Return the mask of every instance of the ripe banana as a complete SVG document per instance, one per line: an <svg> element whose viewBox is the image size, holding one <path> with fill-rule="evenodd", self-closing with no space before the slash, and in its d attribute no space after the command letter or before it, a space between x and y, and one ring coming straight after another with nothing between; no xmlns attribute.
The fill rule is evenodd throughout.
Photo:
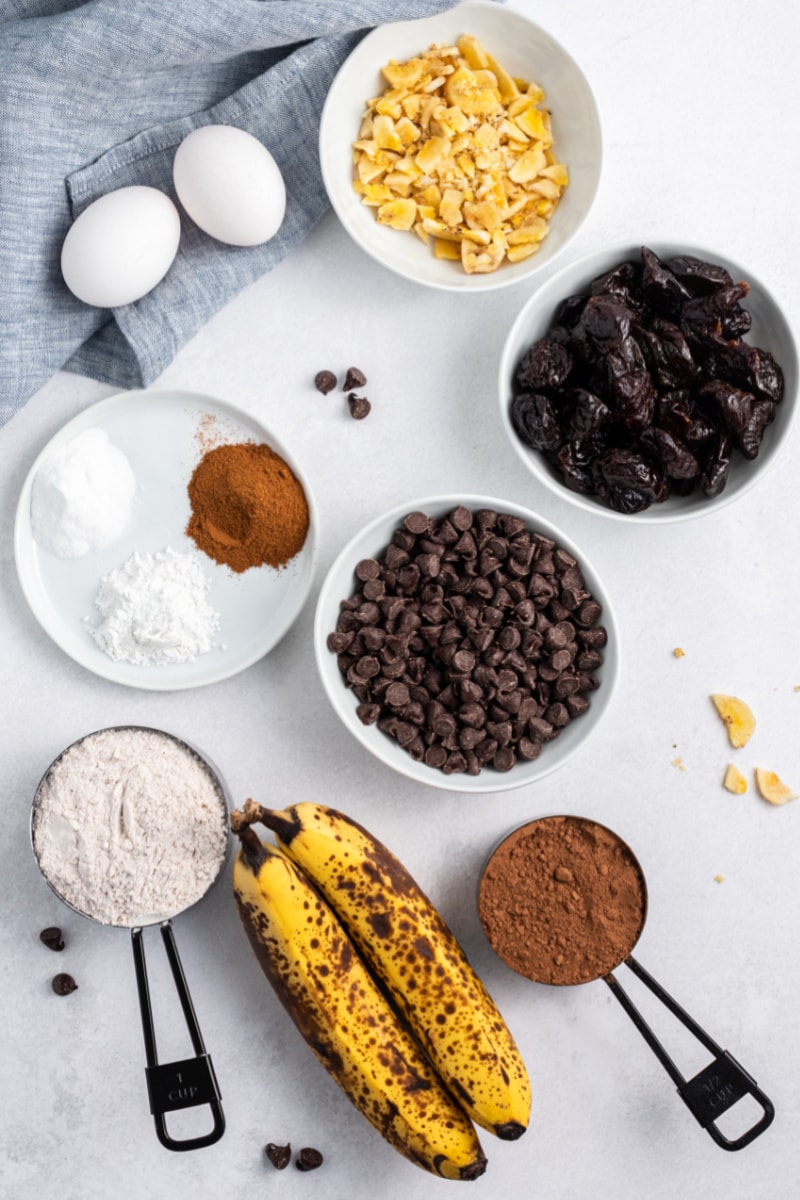
<svg viewBox="0 0 800 1200"><path fill-rule="evenodd" d="M280 848L300 866L337 913L370 967L388 990L448 1088L476 1123L505 1140L514 1140L524 1134L530 1117L531 1097L528 1073L512 1036L485 987L470 966L461 947L437 911L395 856L356 822L339 812L311 802L297 804L284 811L269 810L249 800L244 809L245 820L262 822L275 832Z"/></svg>
<svg viewBox="0 0 800 1200"><path fill-rule="evenodd" d="M484 1173L486 1160L472 1123L445 1089L425 1057L367 971L337 917L292 860L274 846L264 845L250 828L239 829L242 846L233 868L234 890L244 928L265 973L290 1016L314 1053L356 1106L389 1143L416 1164L444 1178L471 1180Z"/></svg>

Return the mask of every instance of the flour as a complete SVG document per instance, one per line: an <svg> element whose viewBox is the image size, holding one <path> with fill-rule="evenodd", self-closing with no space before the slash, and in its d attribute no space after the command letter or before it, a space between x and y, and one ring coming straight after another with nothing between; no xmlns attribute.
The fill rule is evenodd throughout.
<svg viewBox="0 0 800 1200"><path fill-rule="evenodd" d="M48 772L36 796L33 830L34 851L44 875L62 898L82 912L106 924L130 927L166 919L198 901L221 869L228 841L225 797L208 768L187 746L164 733L138 728L100 730L70 747Z"/></svg>
<svg viewBox="0 0 800 1200"><path fill-rule="evenodd" d="M59 557L69 559L80 557L111 544L121 535L129 524L136 483L134 473L124 453L112 443L107 432L99 428L89 428L52 452L45 460L34 478L31 497L31 525L37 543Z"/></svg>
<svg viewBox="0 0 800 1200"><path fill-rule="evenodd" d="M92 632L93 639L113 659L148 666L189 662L212 648L214 634L219 627L219 616L205 598L211 583L196 554L190 553L181 554L169 547L158 553L136 552L120 567L103 577L95 602L104 619Z"/></svg>

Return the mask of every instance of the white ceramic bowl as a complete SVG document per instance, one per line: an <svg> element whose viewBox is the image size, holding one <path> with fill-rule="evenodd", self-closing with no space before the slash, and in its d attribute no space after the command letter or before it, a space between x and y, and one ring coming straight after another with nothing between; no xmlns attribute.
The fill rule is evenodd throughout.
<svg viewBox="0 0 800 1200"><path fill-rule="evenodd" d="M429 18L380 26L371 32L348 57L333 82L321 115L320 154L322 173L331 204L348 233L370 256L399 275L424 285L459 292L488 291L524 281L549 266L576 233L591 208L600 178L602 143L598 114L591 88L577 64L549 34L518 13L494 3L468 2ZM434 43L453 44L461 34L473 34L512 75L536 81L544 88L546 105L552 110L555 151L570 171L570 182L552 218L550 231L538 254L518 264L504 263L497 271L486 275L465 275L459 263L434 259L432 251L413 232L403 233L377 224L375 210L364 205L353 189L352 143L356 140L367 101L381 93L386 85L379 69L392 58L401 61L419 54Z"/></svg>
<svg viewBox="0 0 800 1200"><path fill-rule="evenodd" d="M620 644L616 620L604 586L585 554L557 527L529 509L505 500L477 495L441 495L408 501L372 521L345 546L331 567L322 585L315 612L314 639L316 659L323 685L334 709L348 730L367 750L394 770L421 784L464 793L483 793L504 791L527 785L564 765L594 732L609 707L618 678L620 662ZM373 725L365 726L356 715L357 699L346 685L337 665L337 656L327 648L327 637L336 627L341 601L350 597L356 589L355 566L364 558L379 557L406 515L419 510L433 517L442 517L461 504L471 509L489 508L522 518L530 529L550 537L578 560L588 588L602 606L601 622L609 632L601 667L596 671L601 686L592 693L589 711L569 723L557 738L545 744L538 759L527 762L519 761L506 773L486 766L478 775L459 774L445 775L442 771L413 760L398 743Z"/></svg>
<svg viewBox="0 0 800 1200"><path fill-rule="evenodd" d="M501 418L512 446L535 480L566 501L588 512L621 521L657 524L684 520L715 512L749 491L778 457L786 441L797 410L798 354L791 328L771 291L747 268L712 249L685 244L646 243L620 245L597 251L561 269L544 283L524 305L510 331L502 353L499 372L499 395ZM645 244L663 260L679 255L690 255L724 267L736 281L746 281L751 288L743 303L752 315L752 328L744 338L749 344L771 352L784 374L785 392L773 422L766 428L757 459L747 461L737 451L732 458L727 484L718 496L709 498L699 488L687 496L674 496L637 514L623 514L610 509L597 498L569 490L543 455L523 443L512 426L511 413L513 375L521 358L530 345L545 334L562 299L587 291L592 280L627 259L640 260L641 244Z"/></svg>

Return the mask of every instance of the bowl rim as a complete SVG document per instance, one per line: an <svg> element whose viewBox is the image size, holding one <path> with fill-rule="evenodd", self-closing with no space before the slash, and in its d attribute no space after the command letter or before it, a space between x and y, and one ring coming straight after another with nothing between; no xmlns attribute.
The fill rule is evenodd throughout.
<svg viewBox="0 0 800 1200"><path fill-rule="evenodd" d="M320 115L318 146L322 179L330 203L341 225L359 248L383 268L412 283L442 291L471 294L493 291L525 282L555 264L581 229L593 207L600 185L603 167L603 137L598 105L593 88L582 67L564 45L544 27L515 9L506 8L492 0L463 0L458 4L423 17L381 24L370 31L353 49L338 69L329 87ZM362 239L343 205L327 153L332 112L338 100L342 81L355 64L368 53L372 43L385 37L387 28L392 25L407 27L418 26L422 32L425 26L455 19L474 10L491 16L494 21L511 21L528 26L549 43L551 48L568 64L580 80L591 119L591 135L594 143L591 159L593 174L583 212L576 215L574 227L552 253L543 257L537 254L519 264L504 263L497 271L487 274L469 275L452 271L452 280L443 271L442 278L428 278L386 260L377 249Z"/></svg>
<svg viewBox="0 0 800 1200"><path fill-rule="evenodd" d="M554 495L584 512L615 521L644 525L663 525L679 523L715 513L741 499L761 480L780 455L797 413L798 377L798 346L783 305L759 276L725 253L687 240L670 241L654 239L619 242L590 252L563 265L536 288L520 309L505 339L498 366L498 392L501 420L512 449L530 474ZM512 351L535 311L554 292L560 299L575 293L616 262L639 257L642 246L648 247L662 259L685 253L725 267L733 276L747 281L751 289L761 295L773 310L789 351L788 358L779 363L787 386L781 404L781 409L789 414L774 437L774 452L749 464L751 468L735 490L724 489L720 495L688 507L669 507L671 499L635 514L620 513L603 505L596 499L572 491L551 474L536 452L525 446L514 430L510 417L511 379L520 353ZM563 281L575 273L584 276L583 282L565 290ZM552 302L553 314L558 302L554 294Z"/></svg>
<svg viewBox="0 0 800 1200"><path fill-rule="evenodd" d="M329 701L340 720L361 745L386 766L417 783L444 790L471 794L498 793L513 790L533 783L557 770L573 758L601 725L618 687L621 665L621 652L619 628L612 602L601 577L592 561L562 528L546 517L514 501L474 493L446 493L419 497L398 505L372 520L353 535L339 552L326 573L317 598L313 628L313 644L318 673ZM327 647L327 637L334 625L339 603L337 581L344 571L351 578L356 565L368 552L357 548L376 536L379 530L396 524L409 513L420 510L432 515L442 515L462 504L472 509L487 508L520 516L574 556L586 578L589 589L602 605L602 623L608 631L608 642L603 655L601 687L594 693L586 724L579 727L574 744L565 751L542 754L530 763L518 763L506 773L485 770L475 777L460 773L447 776L437 769L416 762L397 746L397 762L371 728L364 726L355 715L355 697L342 680L333 654ZM390 536L380 539L385 546ZM396 743L386 740L393 749ZM558 738L553 744L560 749Z"/></svg>

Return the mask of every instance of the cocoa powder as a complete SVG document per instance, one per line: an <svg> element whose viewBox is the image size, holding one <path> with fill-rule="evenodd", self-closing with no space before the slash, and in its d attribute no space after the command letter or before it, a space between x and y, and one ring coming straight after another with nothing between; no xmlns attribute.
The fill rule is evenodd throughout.
<svg viewBox="0 0 800 1200"><path fill-rule="evenodd" d="M480 918L490 944L507 965L529 979L548 984L577 984L602 977L626 958L637 941L646 915L646 887L641 868L626 844L614 833L594 821L574 816L555 816L532 821L510 834L492 855L481 878L478 901Z"/></svg>

